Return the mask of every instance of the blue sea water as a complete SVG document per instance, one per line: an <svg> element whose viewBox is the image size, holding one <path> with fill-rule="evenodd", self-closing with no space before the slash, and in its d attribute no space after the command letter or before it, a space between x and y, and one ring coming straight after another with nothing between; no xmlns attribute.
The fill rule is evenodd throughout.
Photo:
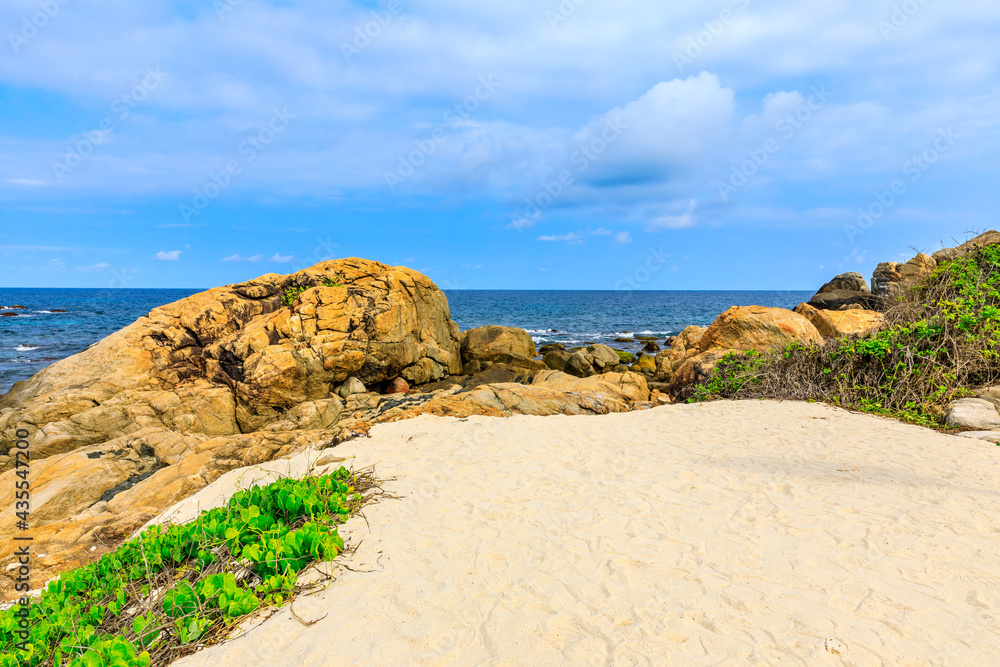
<svg viewBox="0 0 1000 667"><path fill-rule="evenodd" d="M590 343L603 343L635 352L642 344L617 344L612 341L627 334L665 337L678 333L689 325L707 325L732 305L756 305L790 308L812 297L812 292L713 291L709 292L583 291L449 291L448 296L453 319L465 330L490 323L527 329L538 344L561 342L568 347ZM79 352L156 308L191 295L199 290L81 289L0 289L0 313L17 312L18 317L0 317L0 394L6 393L14 383L27 379L50 363ZM27 306L25 310L8 310L13 305ZM52 313L53 309L64 309L67 313Z"/></svg>

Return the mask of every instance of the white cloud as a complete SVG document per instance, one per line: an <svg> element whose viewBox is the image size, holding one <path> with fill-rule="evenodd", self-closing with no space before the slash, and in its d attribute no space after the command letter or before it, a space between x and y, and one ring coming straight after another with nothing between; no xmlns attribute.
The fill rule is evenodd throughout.
<svg viewBox="0 0 1000 667"><path fill-rule="evenodd" d="M239 254L235 254L226 257L222 259L223 262L227 262L231 263L236 262L243 262L256 263L262 261L264 258L264 256L260 254L248 257L243 257Z"/></svg>
<svg viewBox="0 0 1000 667"><path fill-rule="evenodd" d="M294 259L294 255L290 255L284 256L277 253L267 260L270 262L277 263L289 263Z"/></svg>
<svg viewBox="0 0 1000 667"><path fill-rule="evenodd" d="M612 234L611 231L602 227L597 229L590 232L591 235L598 236L608 236Z"/></svg>
<svg viewBox="0 0 1000 667"><path fill-rule="evenodd" d="M565 242L576 245L584 244L584 242L581 234L577 232L572 232L561 235L551 235L539 236L536 240L546 242Z"/></svg>
<svg viewBox="0 0 1000 667"><path fill-rule="evenodd" d="M631 235L628 231L623 231L615 235L615 242L623 244L627 244L633 242Z"/></svg>
<svg viewBox="0 0 1000 667"><path fill-rule="evenodd" d="M87 266L82 266L76 267L76 271L87 272L93 272L102 271L108 269L111 265L107 263L102 262Z"/></svg>
<svg viewBox="0 0 1000 667"><path fill-rule="evenodd" d="M687 207L686 211L678 215L665 215L655 218L646 228L652 231L666 229L681 229L694 227L696 223L693 214L697 205L697 200L692 199L687 202Z"/></svg>
<svg viewBox="0 0 1000 667"><path fill-rule="evenodd" d="M181 254L181 250L175 250L173 251L161 251L156 254L155 257L157 260L166 261L178 261Z"/></svg>

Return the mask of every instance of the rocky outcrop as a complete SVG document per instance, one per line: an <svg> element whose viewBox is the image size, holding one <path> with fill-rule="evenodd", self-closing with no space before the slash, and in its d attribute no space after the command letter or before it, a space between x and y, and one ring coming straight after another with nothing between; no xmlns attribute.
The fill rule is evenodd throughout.
<svg viewBox="0 0 1000 667"><path fill-rule="evenodd" d="M461 354L464 365L463 373L467 375L475 375L495 363L499 363L537 370L547 368L544 364L535 360L536 352L535 344L526 330L515 328L489 325L464 332L461 336Z"/></svg>
<svg viewBox="0 0 1000 667"><path fill-rule="evenodd" d="M721 315L708 329L699 341L698 348L701 353L713 349L742 350L754 349L760 351L781 349L792 343L811 345L822 343L822 337L816 329L807 319L792 311L779 308L770 308L758 306L734 306Z"/></svg>
<svg viewBox="0 0 1000 667"><path fill-rule="evenodd" d="M605 345L591 345L574 352L569 356L563 370L569 374L581 378L609 372L616 368L621 363L621 359L613 349Z"/></svg>
<svg viewBox="0 0 1000 667"><path fill-rule="evenodd" d="M661 352L654 357L655 372L654 376L656 381L662 383L670 381L676 372L687 359L697 355L700 351L698 346L708 327L688 326L679 335L667 340L670 348Z"/></svg>
<svg viewBox="0 0 1000 667"><path fill-rule="evenodd" d="M697 344L697 353L693 355L688 354L683 364L677 369L670 380L669 393L675 396L682 396L692 385L703 381L722 357L729 352L755 350L762 352L782 349L793 343L806 346L817 345L823 343L823 337L812 323L803 316L789 310L756 306L734 306L721 315L703 334Z"/></svg>
<svg viewBox="0 0 1000 667"><path fill-rule="evenodd" d="M872 294L885 298L893 298L903 295L908 288L917 285L932 274L938 263L933 258L920 252L918 255L904 264L890 262L879 264L873 275L871 287Z"/></svg>
<svg viewBox="0 0 1000 667"><path fill-rule="evenodd" d="M355 259L324 263L290 276L267 275L246 283L213 289L158 309L79 354L55 363L27 381L16 384L0 403L0 531L12 535L15 518L10 496L14 473L9 452L19 430L27 431L32 463L33 535L38 552L51 555L35 564L39 581L57 568L89 559L163 509L231 469L277 458L314 442L330 440L343 409L341 386L349 383L348 397L361 385L378 386L396 378L433 379L461 371L458 328L451 320L446 297L428 278L411 270ZM11 553L9 544L0 544L0 571ZM10 580L0 580L0 593L9 591Z"/></svg>
<svg viewBox="0 0 1000 667"><path fill-rule="evenodd" d="M881 308L883 303L881 298L866 291L836 290L815 294L809 302L809 305L819 310L831 310L835 311L852 310L875 310Z"/></svg>
<svg viewBox="0 0 1000 667"><path fill-rule="evenodd" d="M372 425L422 415L598 414L629 410L650 397L645 380L635 373L607 374L585 380L561 374L537 378L544 365L530 358L535 348L526 332L512 330L467 332L461 339L444 295L427 277L410 270L357 259L326 262L287 277L270 274L246 283L213 289L158 309L81 353L58 362L13 388L0 402L0 533L15 534L13 448L19 432L27 431L31 457L33 551L37 553L30 585L37 587L54 574L98 558L168 506L194 493L230 470L283 457L307 447L327 447L368 432ZM496 369L486 385L461 379L463 344L471 357ZM0 599L10 599L14 589L8 566L15 547L0 541ZM500 365L505 358L536 365L534 369ZM410 383L430 388L407 394Z"/></svg>
<svg viewBox="0 0 1000 667"><path fill-rule="evenodd" d="M933 254L933 259L939 263L942 262L953 261L962 257L969 253L987 246L1000 244L1000 232L994 231L988 231L966 242L955 248L945 248Z"/></svg>
<svg viewBox="0 0 1000 667"><path fill-rule="evenodd" d="M804 303L795 308L795 312L803 316L813 324L823 337L835 339L850 336L868 334L881 328L885 320L885 316L881 313L865 310L849 310L841 311L819 310L808 304Z"/></svg>
<svg viewBox="0 0 1000 667"><path fill-rule="evenodd" d="M817 294L824 294L834 292L841 292L845 291L863 293L871 293L867 282L862 274L855 272L849 272L837 276L818 290Z"/></svg>

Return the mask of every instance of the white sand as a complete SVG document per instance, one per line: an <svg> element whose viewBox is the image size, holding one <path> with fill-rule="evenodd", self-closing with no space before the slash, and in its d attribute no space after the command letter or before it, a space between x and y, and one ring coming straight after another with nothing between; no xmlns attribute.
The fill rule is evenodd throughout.
<svg viewBox="0 0 1000 667"><path fill-rule="evenodd" d="M369 507L367 521L353 519L341 532L351 543L364 542L349 564L362 572L343 571L327 591L295 601L296 614L317 624L304 628L285 608L248 634L175 663L183 666L442 665L991 665L1000 659L1000 448L990 443L960 438L815 404L750 402L667 407L645 412L604 416L453 420L428 417L374 428L373 436L332 450L361 466L376 464L381 475L398 477L386 489L406 498ZM234 472L180 506L182 519L232 493ZM302 470L303 458L264 467Z"/></svg>

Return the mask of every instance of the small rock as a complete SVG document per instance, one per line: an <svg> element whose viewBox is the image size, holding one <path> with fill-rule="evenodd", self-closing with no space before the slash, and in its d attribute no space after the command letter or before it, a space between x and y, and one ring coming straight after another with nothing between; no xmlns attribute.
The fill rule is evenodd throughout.
<svg viewBox="0 0 1000 667"><path fill-rule="evenodd" d="M655 342L649 341L645 346L642 351L653 354L660 352L661 350L660 346Z"/></svg>
<svg viewBox="0 0 1000 667"><path fill-rule="evenodd" d="M1000 429L1000 415L993 403L988 400L971 398L958 400L952 406L947 417L947 423L952 426L973 431L987 431Z"/></svg>
<svg viewBox="0 0 1000 667"><path fill-rule="evenodd" d="M53 313L65 313L68 312L64 309L52 309L48 312Z"/></svg>
<svg viewBox="0 0 1000 667"><path fill-rule="evenodd" d="M635 341L634 339L630 338L616 338L613 342L620 343L634 343Z"/></svg>
<svg viewBox="0 0 1000 667"><path fill-rule="evenodd" d="M403 378L395 378L387 383L386 387L385 394L408 394L410 390L409 384Z"/></svg>
<svg viewBox="0 0 1000 667"><path fill-rule="evenodd" d="M825 640L825 649L832 654L841 655L845 655L847 651L847 648L844 642L835 638L829 638Z"/></svg>
<svg viewBox="0 0 1000 667"><path fill-rule="evenodd" d="M633 371L645 373L648 372L655 372L656 368L655 358L644 354L639 356L638 360L632 367Z"/></svg>
<svg viewBox="0 0 1000 667"><path fill-rule="evenodd" d="M0 317L17 317L18 315L17 313L5 312L1 313L0 312Z"/></svg>
<svg viewBox="0 0 1000 667"><path fill-rule="evenodd" d="M18 309L23 310L27 309L27 307L23 305L13 305L8 307L11 309Z"/></svg>
<svg viewBox="0 0 1000 667"><path fill-rule="evenodd" d="M327 455L322 457L315 463L316 467L322 467L333 464L337 463L341 463L346 460L345 458L336 456L332 454Z"/></svg>
<svg viewBox="0 0 1000 667"><path fill-rule="evenodd" d="M565 345L558 343L553 343L544 345L538 350L540 354L544 355L545 354L552 351L565 351L566 349Z"/></svg>
<svg viewBox="0 0 1000 667"><path fill-rule="evenodd" d="M367 389L363 383L356 377L351 377L338 389L337 394L345 399L353 395L366 393Z"/></svg>
<svg viewBox="0 0 1000 667"><path fill-rule="evenodd" d="M981 440L997 444L1000 444L1000 431L968 431L958 434L959 436L968 438Z"/></svg>

